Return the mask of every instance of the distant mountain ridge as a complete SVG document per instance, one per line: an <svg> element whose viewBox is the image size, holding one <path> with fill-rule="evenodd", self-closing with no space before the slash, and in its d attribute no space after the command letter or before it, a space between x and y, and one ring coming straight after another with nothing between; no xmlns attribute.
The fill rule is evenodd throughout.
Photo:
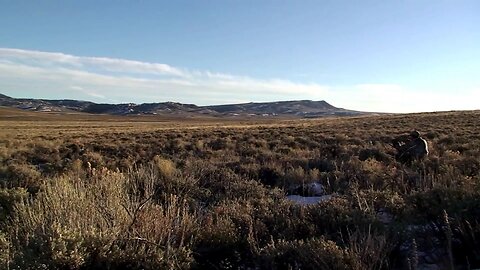
<svg viewBox="0 0 480 270"><path fill-rule="evenodd" d="M344 109L335 107L325 101L317 101L305 100L252 103L219 105L203 106L199 106L192 104L185 104L174 102L148 103L138 104L131 103L121 104L100 104L88 101L70 100L66 99L60 100L34 99L22 98L13 98L0 93L0 106L17 108L30 111L51 112L79 112L95 114L124 115L168 115L187 116L238 117L254 117L256 116L263 117L289 116L306 118L310 117L335 116L361 115L369 113Z"/></svg>
<svg viewBox="0 0 480 270"><path fill-rule="evenodd" d="M205 106L208 108L217 112L227 114L237 114L241 113L265 115L293 115L305 117L311 117L335 114L352 114L361 113L353 111L335 107L324 101L298 100L300 101L284 101L260 103L249 103L225 105Z"/></svg>

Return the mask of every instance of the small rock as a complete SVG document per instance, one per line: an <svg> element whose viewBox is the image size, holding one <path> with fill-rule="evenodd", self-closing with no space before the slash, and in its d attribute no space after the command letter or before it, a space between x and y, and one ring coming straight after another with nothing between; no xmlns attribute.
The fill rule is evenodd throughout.
<svg viewBox="0 0 480 270"><path fill-rule="evenodd" d="M321 184L317 182L314 182L310 183L301 185L297 185L290 188L289 189L288 193L292 195L296 195L319 196L323 195L325 192L324 186Z"/></svg>

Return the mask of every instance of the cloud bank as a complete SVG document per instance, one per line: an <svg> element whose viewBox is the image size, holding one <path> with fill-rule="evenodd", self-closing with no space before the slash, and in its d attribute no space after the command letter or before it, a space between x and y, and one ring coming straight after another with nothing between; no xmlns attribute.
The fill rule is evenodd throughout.
<svg viewBox="0 0 480 270"><path fill-rule="evenodd" d="M359 84L347 86L331 86L305 82L295 82L279 79L263 79L206 71L190 70L159 63L153 63L101 57L86 57L57 53L5 48L0 48L0 93L20 97L55 98L67 98L89 100L97 102L136 102L134 103L173 101L202 105L262 101L293 100L304 99L325 100L335 106L366 111L393 112L410 112L461 109L478 109L472 100L478 100L480 87L466 92L455 98L446 94L442 95L416 91L392 84ZM454 106L461 103L463 107Z"/></svg>

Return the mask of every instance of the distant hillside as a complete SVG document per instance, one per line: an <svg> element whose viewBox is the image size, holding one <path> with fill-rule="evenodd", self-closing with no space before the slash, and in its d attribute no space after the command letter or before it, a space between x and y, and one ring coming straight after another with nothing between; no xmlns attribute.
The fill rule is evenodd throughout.
<svg viewBox="0 0 480 270"><path fill-rule="evenodd" d="M27 110L34 111L42 111L46 112L55 111L82 111L84 110L94 103L85 101L69 100L50 100L34 99L12 98L2 94L0 94L0 106L11 107Z"/></svg>
<svg viewBox="0 0 480 270"><path fill-rule="evenodd" d="M192 104L185 104L173 102L151 103L136 104L132 103L124 104L99 104L87 101L69 100L56 100L13 98L0 94L0 106L16 108L32 111L51 112L80 112L96 114L121 115L162 115L189 116L244 117L275 117L280 116L303 117L341 116L366 114L365 112L361 112L334 107L325 101L314 101L308 100L237 104L206 106L199 106Z"/></svg>
<svg viewBox="0 0 480 270"><path fill-rule="evenodd" d="M362 112L347 110L335 107L324 101L300 100L302 101L284 101L278 102L256 103L235 104L229 105L224 105L208 106L206 107L219 113L232 115L241 114L251 114L268 116L283 115L291 115L305 117L316 117L330 115L351 115L362 114Z"/></svg>

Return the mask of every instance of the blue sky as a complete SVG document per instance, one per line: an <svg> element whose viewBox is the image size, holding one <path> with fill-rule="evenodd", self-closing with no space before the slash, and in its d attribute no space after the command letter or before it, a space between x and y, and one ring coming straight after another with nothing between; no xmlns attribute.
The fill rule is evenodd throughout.
<svg viewBox="0 0 480 270"><path fill-rule="evenodd" d="M462 109L479 109L480 87L480 1L405 0L401 1L282 1L216 0L202 1L47 1L21 1L0 0L0 93L18 97L57 98L70 98L106 102L151 102L174 101L203 105L242 102L302 99L325 100L336 106L367 111L408 112Z"/></svg>

